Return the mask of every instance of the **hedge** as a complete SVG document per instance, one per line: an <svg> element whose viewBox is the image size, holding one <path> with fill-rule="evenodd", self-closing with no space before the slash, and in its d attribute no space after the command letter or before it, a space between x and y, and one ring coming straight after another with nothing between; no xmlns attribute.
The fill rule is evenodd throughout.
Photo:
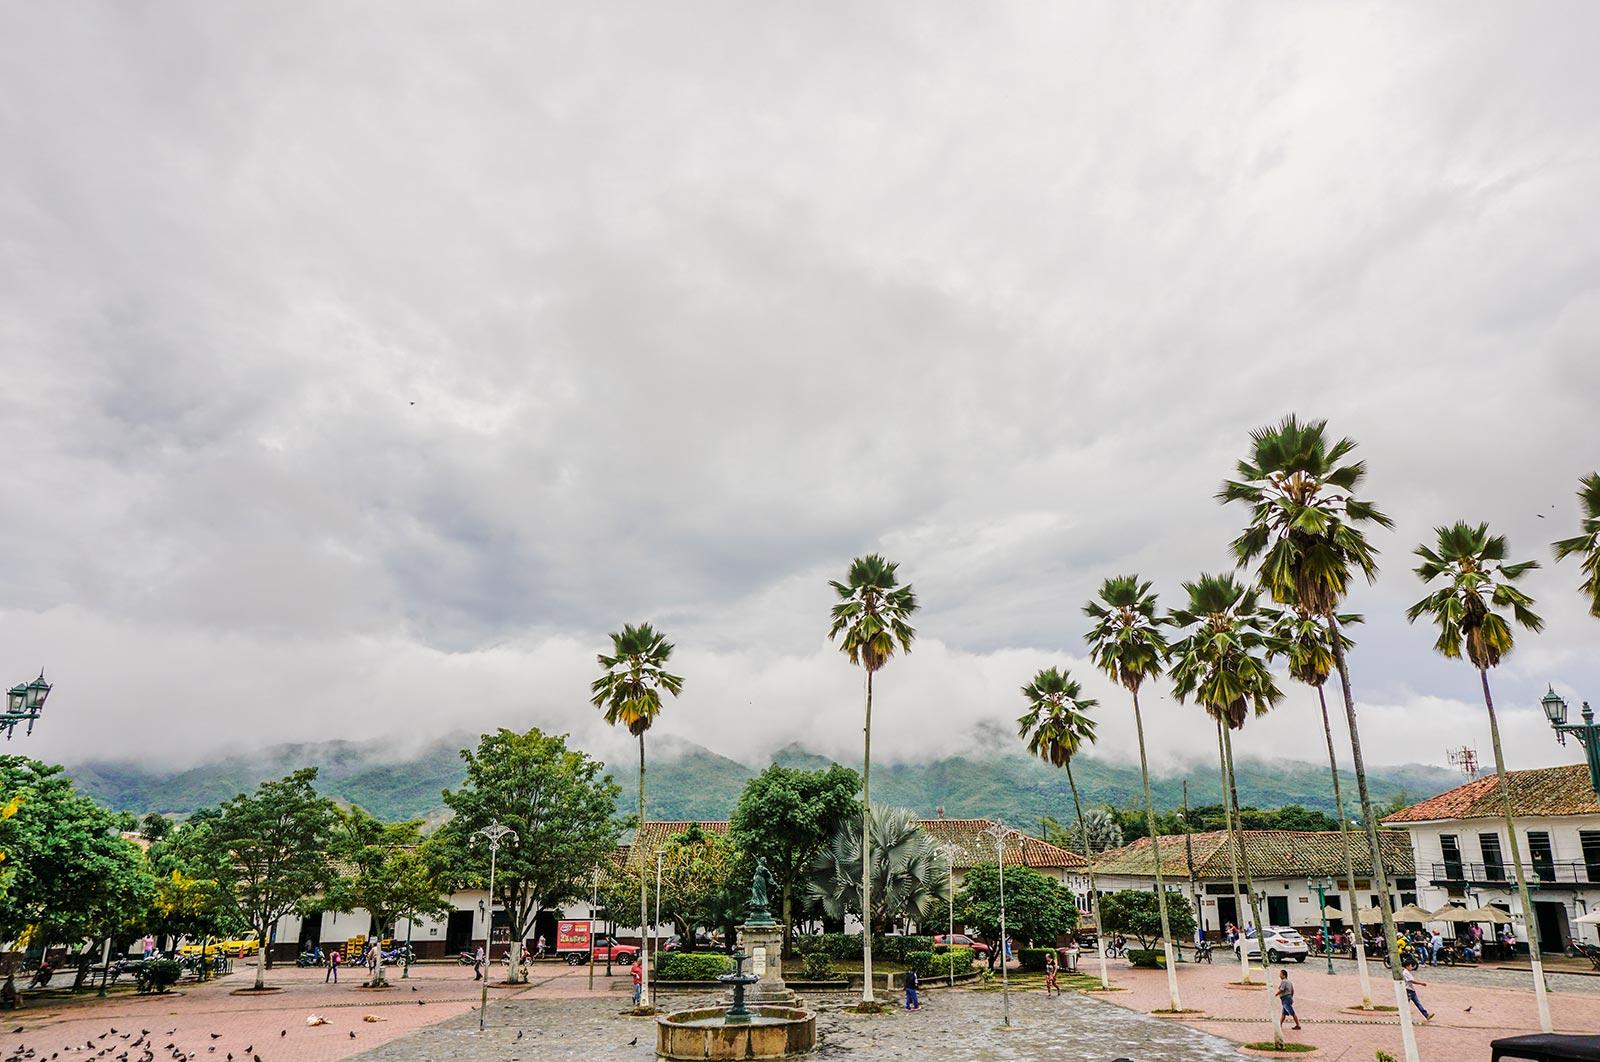
<svg viewBox="0 0 1600 1062"><path fill-rule="evenodd" d="M1125 954L1133 967L1154 968L1163 968L1165 964L1165 954L1163 950L1157 949L1129 949Z"/></svg>
<svg viewBox="0 0 1600 1062"><path fill-rule="evenodd" d="M933 945L932 936L912 935L875 935L873 941L874 956L890 961L908 963L908 956L915 952L931 952ZM859 939L857 945L859 950Z"/></svg>
<svg viewBox="0 0 1600 1062"><path fill-rule="evenodd" d="M940 978L948 977L951 972L959 974L970 972L975 955L974 949L962 945L936 952L924 950L914 951L907 954L906 965L917 972L921 978L935 977Z"/></svg>
<svg viewBox="0 0 1600 1062"><path fill-rule="evenodd" d="M728 955L715 952L674 952L661 952L657 957L655 977L663 981L711 981L721 974L732 973L734 969L734 962Z"/></svg>
<svg viewBox="0 0 1600 1062"><path fill-rule="evenodd" d="M152 992L163 994L178 981L182 973L182 966L177 960L161 958L153 958L142 962L135 968L136 991L142 994Z"/></svg>
<svg viewBox="0 0 1600 1062"><path fill-rule="evenodd" d="M1035 971L1043 971L1047 957L1054 953L1054 949L1040 948L1021 948L1018 953L1022 970Z"/></svg>
<svg viewBox="0 0 1600 1062"><path fill-rule="evenodd" d="M860 934L827 933L803 935L795 937L795 950L799 955L823 954L836 961L847 960L861 956L863 940ZM907 954L918 951L929 951L933 949L932 937L923 935L875 934L873 938L873 953L875 958L893 962L905 963Z"/></svg>
<svg viewBox="0 0 1600 1062"><path fill-rule="evenodd" d="M832 979L835 973L831 957L825 954L817 953L803 955L802 964L802 978L809 981L820 981Z"/></svg>

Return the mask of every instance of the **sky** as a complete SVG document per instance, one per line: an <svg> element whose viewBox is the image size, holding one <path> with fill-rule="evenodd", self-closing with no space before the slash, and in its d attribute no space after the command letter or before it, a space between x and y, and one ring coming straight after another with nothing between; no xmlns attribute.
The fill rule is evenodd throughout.
<svg viewBox="0 0 1600 1062"><path fill-rule="evenodd" d="M1511 767L1576 761L1538 714L1545 687L1600 702L1600 622L1585 615L1575 563L1552 564L1548 543L1577 532L1577 479L1600 466L1600 78L1595 4L401 3L0 3L0 491L0 678L56 683L41 726L6 749L67 762L110 756L166 765L293 740L379 740L402 746L466 728L541 725L608 755L627 754L586 698L608 630L647 620L668 633L685 686L657 730L750 761L788 742L853 757L861 740L862 677L827 640L830 586L856 554L884 552L922 599L914 651L879 673L874 758L909 761L989 748L1023 708L1018 689L1042 665L1068 666L1101 701L1099 756L1136 759L1130 708L1084 659L1082 606L1105 576L1139 571L1174 605L1183 580L1231 566L1226 547L1244 516L1212 498L1255 429L1293 411L1358 440L1370 497L1396 520L1376 537L1383 573L1348 602L1366 617L1351 662L1368 761L1444 763L1447 745L1490 746L1476 676L1402 615L1422 593L1409 552L1440 522L1486 521L1542 567L1524 580L1546 621L1492 675ZM1319 759L1315 694L1289 683L1283 706L1239 736L1241 756ZM1158 686L1144 706L1152 763L1172 767L1208 755L1209 724Z"/></svg>

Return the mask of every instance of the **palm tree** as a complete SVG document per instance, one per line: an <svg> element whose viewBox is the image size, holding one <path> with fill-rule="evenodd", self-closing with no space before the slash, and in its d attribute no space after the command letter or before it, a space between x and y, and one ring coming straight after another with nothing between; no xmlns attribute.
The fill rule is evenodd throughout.
<svg viewBox="0 0 1600 1062"><path fill-rule="evenodd" d="M1052 667L1038 672L1030 683L1020 689L1030 709L1018 719L1019 736L1028 738L1027 749L1045 762L1066 771L1081 835L1083 852L1086 858L1092 914L1095 920L1102 988L1110 988L1103 935L1100 931L1099 904L1093 864L1094 852L1086 819L1071 768L1072 759L1086 743L1094 744L1096 724L1088 713L1097 706L1098 701L1083 696L1081 686L1066 673Z"/></svg>
<svg viewBox="0 0 1600 1062"><path fill-rule="evenodd" d="M1346 875L1347 924L1359 934L1359 907L1355 889L1354 860L1350 845L1349 824L1343 797L1324 686L1334 667L1329 627L1320 617L1297 608L1283 613L1275 631L1278 645L1277 652L1287 659L1290 678L1315 688L1318 696L1328 756ZM1353 948L1356 957L1364 1010L1373 1010L1369 975L1364 947ZM1363 622L1358 614L1343 614L1338 617L1341 627ZM1354 643L1341 633L1340 637L1347 651Z"/></svg>
<svg viewBox="0 0 1600 1062"><path fill-rule="evenodd" d="M1243 872L1245 893L1261 947L1264 967L1271 962L1265 946L1265 927L1242 840L1231 730L1242 729L1252 709L1257 716L1266 714L1283 696L1266 664L1266 653L1275 644L1268 630L1276 615L1260 607L1258 592L1239 583L1232 575L1205 575L1182 585L1188 597L1187 607L1173 610L1169 622L1187 633L1170 647L1174 693L1181 703L1192 698L1206 710L1219 728L1222 750L1220 764L1229 843ZM1274 1043L1282 1044L1282 1036L1277 1007L1271 1007ZM1240 942L1241 959L1246 955L1246 943Z"/></svg>
<svg viewBox="0 0 1600 1062"><path fill-rule="evenodd" d="M1088 601L1082 611L1095 623L1085 637L1098 667L1130 692L1136 723L1147 825L1155 868L1156 892L1162 932L1171 1010L1182 1010L1176 975L1176 959L1167 907L1167 897L1161 865L1160 839L1153 808L1139 691L1145 680L1160 676L1167 651L1157 612L1157 600L1149 581L1142 581L1136 574L1109 578L1102 583L1097 600Z"/></svg>
<svg viewBox="0 0 1600 1062"><path fill-rule="evenodd" d="M1377 576L1377 549L1366 539L1368 527L1391 527L1392 520L1367 501L1355 497L1367 474L1364 462L1349 459L1357 445L1348 436L1329 443L1324 420L1302 422L1291 413L1278 424L1253 431L1250 457L1236 464L1237 479L1226 480L1216 496L1221 503L1241 502L1251 507L1250 521L1231 547L1240 568L1257 561L1257 581L1273 601L1322 617L1328 625L1351 740L1352 758L1371 856L1385 938L1390 948L1392 985L1400 1018L1405 1062L1417 1062L1418 1054L1399 961L1387 871L1383 865L1375 811L1371 799L1349 671L1337 611L1357 571L1371 584Z"/></svg>
<svg viewBox="0 0 1600 1062"><path fill-rule="evenodd" d="M1477 668L1490 727L1496 769L1519 896L1527 920L1529 951L1541 1024L1546 1033L1552 1030L1539 942L1514 823L1500 735L1487 672L1515 647L1512 626L1495 608L1507 609L1515 623L1534 633L1542 629L1543 622L1532 610L1533 600L1514 585L1521 576L1539 565L1534 561L1508 563L1506 537L1490 534L1487 524L1457 523L1436 529L1436 547L1420 546L1414 551L1423 562L1414 570L1425 586L1442 583L1407 610L1410 622L1428 615L1440 631L1434 647L1447 658L1458 659L1464 656Z"/></svg>
<svg viewBox="0 0 1600 1062"><path fill-rule="evenodd" d="M912 812L902 808L878 807L868 816L871 859L867 882L868 902L862 903L862 835L862 825L852 818L842 823L836 834L813 859L807 870L806 898L831 918L843 919L850 910L862 910L865 933L881 932L900 918L929 919L950 902L952 883L943 856L931 835L918 824Z"/></svg>
<svg viewBox="0 0 1600 1062"><path fill-rule="evenodd" d="M623 725L639 740L639 760L637 829L642 837L646 822L645 781L645 734L662 711L661 695L663 691L675 697L682 691L683 679L664 670L675 647L648 623L625 625L621 632L611 632L612 652L596 657L603 673L590 685L592 705L604 709L606 722L611 725ZM640 875L640 920L641 934L649 923L648 896L645 877ZM641 948L640 956L645 979L648 984L650 956L647 949Z"/></svg>
<svg viewBox="0 0 1600 1062"><path fill-rule="evenodd" d="M1553 552L1558 561L1574 555L1582 556L1581 569L1587 576L1579 589L1589 600L1589 611L1592 617L1600 618L1600 473L1593 473L1581 479L1578 496L1583 513L1582 534L1553 543Z"/></svg>
<svg viewBox="0 0 1600 1062"><path fill-rule="evenodd" d="M863 889L862 916L865 921L871 908L871 886L870 773L871 721L874 674L892 658L897 648L908 655L916 633L908 619L918 608L913 587L897 583L897 565L874 553L852 560L845 582L829 581L839 600L832 608L832 622L829 634L852 663L865 670L866 697L862 783L862 831L865 841L861 850ZM863 1005L873 1005L871 931L863 932Z"/></svg>

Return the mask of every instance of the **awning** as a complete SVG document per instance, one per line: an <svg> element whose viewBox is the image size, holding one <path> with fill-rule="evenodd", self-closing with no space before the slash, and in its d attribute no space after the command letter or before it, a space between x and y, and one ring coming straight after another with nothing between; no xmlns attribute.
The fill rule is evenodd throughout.
<svg viewBox="0 0 1600 1062"><path fill-rule="evenodd" d="M1453 924L1462 923L1468 923L1478 920L1473 916L1473 912L1461 905L1452 904L1441 908L1433 913L1431 921Z"/></svg>
<svg viewBox="0 0 1600 1062"><path fill-rule="evenodd" d="M1422 923L1432 921L1434 916L1413 903L1409 903L1394 911L1393 920L1397 923Z"/></svg>
<svg viewBox="0 0 1600 1062"><path fill-rule="evenodd" d="M1495 907L1480 907L1470 911L1471 921L1482 922L1499 925L1509 925L1514 921L1509 914Z"/></svg>

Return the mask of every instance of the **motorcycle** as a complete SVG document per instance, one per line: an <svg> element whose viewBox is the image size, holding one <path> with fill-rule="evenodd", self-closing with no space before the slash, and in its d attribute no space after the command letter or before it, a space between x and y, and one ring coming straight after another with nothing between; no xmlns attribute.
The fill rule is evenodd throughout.
<svg viewBox="0 0 1600 1062"><path fill-rule="evenodd" d="M318 967L325 965L325 957L320 949L315 951L303 951L296 956L296 965L301 968Z"/></svg>
<svg viewBox="0 0 1600 1062"><path fill-rule="evenodd" d="M1196 944L1194 961L1197 963L1202 962L1209 964L1213 961L1212 955L1213 949L1213 944L1209 941L1201 941Z"/></svg>

